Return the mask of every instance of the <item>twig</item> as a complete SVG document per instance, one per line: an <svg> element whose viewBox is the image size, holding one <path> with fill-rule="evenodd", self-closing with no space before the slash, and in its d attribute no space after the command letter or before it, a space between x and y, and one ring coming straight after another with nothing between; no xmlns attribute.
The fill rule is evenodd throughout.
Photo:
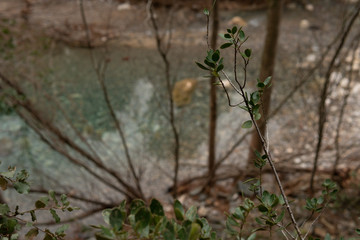
<svg viewBox="0 0 360 240"><path fill-rule="evenodd" d="M154 14L152 6L152 0L147 0L147 6L148 18L152 26L155 37L157 49L163 62L165 66L164 72L169 104L169 122L173 133L175 144L174 142L174 147L173 151L175 164L174 171L173 183L174 185L173 190L174 188L173 195L175 199L177 195L178 179L179 163L180 157L180 139L178 129L176 126L175 119L174 103L172 95L172 86L170 76L170 63L168 59L168 52L170 48L171 36L170 34L166 44L165 50L163 47L163 40L159 34L159 28L156 20Z"/></svg>
<svg viewBox="0 0 360 240"><path fill-rule="evenodd" d="M340 137L340 131L345 111L345 109L347 105L348 99L351 93L351 84L353 80L353 71L354 73L353 65L355 60L355 56L356 50L359 46L359 36L357 36L357 40L353 51L352 58L351 63L350 61L351 68L349 74L348 82L346 88L345 86L346 93L343 98L343 101L341 106L340 109L339 117L336 129L335 144L336 152L335 161L333 167L333 177L336 173L336 169L340 159L340 145L339 141Z"/></svg>
<svg viewBox="0 0 360 240"><path fill-rule="evenodd" d="M349 23L347 26L338 46L330 62L325 75L325 81L321 93L321 98L318 111L319 116L318 123L318 138L314 160L313 166L313 170L311 175L310 184L310 192L314 194L314 180L316 172L321 149L324 131L327 115L327 109L325 104L328 94L328 90L330 82L330 77L336 60L342 49L356 19L359 15L360 11L360 4L359 2L355 12L351 18Z"/></svg>
<svg viewBox="0 0 360 240"><path fill-rule="evenodd" d="M91 39L90 32L85 13L83 4L83 0L80 0L79 3L82 21L84 25L86 36L87 44L90 50L89 50L93 65L95 71L97 75L97 78L104 96L107 107L113 120L118 133L121 139L128 165L133 176L135 180L135 184L140 198L144 198L144 196L140 185L140 181L139 177L136 172L134 167L132 158L131 158L126 139L125 135L121 126L120 120L117 118L113 107L111 102L109 96L105 82L105 74L107 66L107 61L97 65L96 62L95 57L91 48Z"/></svg>

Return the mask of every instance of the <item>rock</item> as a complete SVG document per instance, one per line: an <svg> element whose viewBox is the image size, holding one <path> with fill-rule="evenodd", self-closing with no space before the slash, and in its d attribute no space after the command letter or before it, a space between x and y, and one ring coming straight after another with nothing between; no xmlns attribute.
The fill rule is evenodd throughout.
<svg viewBox="0 0 360 240"><path fill-rule="evenodd" d="M192 95L197 85L197 79L187 78L176 82L173 88L172 93L173 100L177 107L182 107L189 104L191 101Z"/></svg>
<svg viewBox="0 0 360 240"><path fill-rule="evenodd" d="M247 24L247 22L245 20L238 16L233 17L230 21L229 20L227 24L231 26L246 26Z"/></svg>
<svg viewBox="0 0 360 240"><path fill-rule="evenodd" d="M201 216L207 216L209 211L206 207L202 206L200 206L198 210L198 214Z"/></svg>
<svg viewBox="0 0 360 240"><path fill-rule="evenodd" d="M310 27L310 23L309 20L305 19L302 19L300 22L299 27L300 25L300 28L304 29L308 29Z"/></svg>
<svg viewBox="0 0 360 240"><path fill-rule="evenodd" d="M314 11L314 5L312 4L306 4L305 9L308 11Z"/></svg>
<svg viewBox="0 0 360 240"><path fill-rule="evenodd" d="M129 3L122 3L124 4L120 4L117 6L117 10L119 11L128 10L132 7L131 6Z"/></svg>
<svg viewBox="0 0 360 240"><path fill-rule="evenodd" d="M306 56L306 61L312 63L314 63L316 60L316 55L314 54L310 54Z"/></svg>

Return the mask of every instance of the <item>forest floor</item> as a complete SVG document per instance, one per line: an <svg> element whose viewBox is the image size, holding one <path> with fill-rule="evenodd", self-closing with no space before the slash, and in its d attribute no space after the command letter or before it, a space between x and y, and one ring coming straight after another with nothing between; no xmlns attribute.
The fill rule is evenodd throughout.
<svg viewBox="0 0 360 240"><path fill-rule="evenodd" d="M280 111L269 124L271 139L271 147L287 192L294 202L294 206L304 206L316 143L317 107L322 80L320 71L309 79L303 77L315 66L321 53L337 34L344 11L350 8L349 2L320 0L301 5L296 2L288 1L284 9L281 34L277 59L277 81L273 96L274 107L296 85L297 81L309 81L305 88L299 90L289 102L284 110ZM327 232L332 235L355 236L355 228L360 227L360 201L359 138L360 112L357 108L360 101L360 83L358 78L351 86L352 90L341 131L342 135L341 162L338 169L338 179L342 187L338 200L320 218L313 232L315 236L324 237ZM133 1L107 5L100 1L89 1L85 5L89 25L92 33L94 47L101 46L107 42L111 45L120 45L155 49L155 42L147 22L148 18L145 4ZM75 47L85 47L86 43L82 21L76 1L33 0L31 8L27 9L22 0L0 0L0 17L7 18L26 19L34 34L44 33L59 41ZM220 14L222 31L234 24L241 23L247 25L243 28L252 37L249 44L255 53L254 63L250 70L255 75L259 65L260 55L264 37L266 17L262 0L240 5L235 1L225 1ZM228 211L241 203L240 194L234 188L236 184L231 179L219 183L211 197L199 193L199 183L189 185L184 194L179 197L186 206L198 205L200 215L209 217L211 222L219 229L223 228L224 211ZM175 11L173 46L204 46L204 39L206 21L202 13L203 1L189 1L182 2L181 11ZM332 86L333 91L329 96L329 115L317 180L317 187L326 178L330 178L336 150L334 140L338 116L346 87L340 80L347 78L346 71L342 71L339 66L338 72L342 77L333 77ZM245 148L238 148L233 159L228 161L219 172L218 176L230 176L242 171L238 166L237 159ZM169 1L159 0L158 18L162 20L168 11ZM268 171L264 176L268 189L277 192L273 177ZM298 207L294 212L303 221L305 217L303 207ZM183 170L181 177L186 178L198 170ZM161 21L160 28L166 27L167 21ZM200 166L204 168L207 159L202 159ZM189 162L188 166L194 166L199 162ZM329 62L331 55L326 58L324 66ZM0 152L5 150L0 144ZM239 21L235 16L242 16ZM290 82L289 79L299 79ZM345 55L342 60L347 61Z"/></svg>

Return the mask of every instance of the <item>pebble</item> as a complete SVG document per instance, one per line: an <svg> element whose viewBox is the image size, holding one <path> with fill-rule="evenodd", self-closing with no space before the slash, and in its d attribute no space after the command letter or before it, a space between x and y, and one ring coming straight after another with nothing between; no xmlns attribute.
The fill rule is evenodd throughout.
<svg viewBox="0 0 360 240"><path fill-rule="evenodd" d="M228 25L232 26L236 25L234 26L246 26L247 24L247 22L245 20L238 16L233 17L229 22L228 20Z"/></svg>
<svg viewBox="0 0 360 240"><path fill-rule="evenodd" d="M300 25L300 28L304 29L308 29L310 27L310 23L309 20L305 19L302 19L300 22L299 27Z"/></svg>
<svg viewBox="0 0 360 240"><path fill-rule="evenodd" d="M132 6L128 3L122 3L124 4L120 4L117 6L117 10L120 11L125 10L129 10L131 7Z"/></svg>
<svg viewBox="0 0 360 240"><path fill-rule="evenodd" d="M314 5L312 4L306 4L305 9L308 11L314 11Z"/></svg>

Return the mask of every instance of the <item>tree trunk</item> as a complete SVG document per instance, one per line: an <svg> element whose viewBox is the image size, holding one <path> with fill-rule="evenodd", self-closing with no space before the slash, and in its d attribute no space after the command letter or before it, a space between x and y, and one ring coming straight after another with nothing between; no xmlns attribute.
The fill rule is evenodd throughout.
<svg viewBox="0 0 360 240"><path fill-rule="evenodd" d="M281 16L283 1L281 0L268 0L268 7L267 24L266 35L262 57L259 77L262 82L269 76L273 76L276 56L277 43L278 39ZM265 120L270 110L270 106L272 87L274 83L274 78L272 78L272 83L271 87L267 88L264 92L262 99L262 118L258 120L258 124L260 128L261 134L266 137L266 124ZM253 166L253 162L256 158L255 151L262 152L262 145L258 135L255 131L252 135L250 145L247 164L248 167Z"/></svg>
<svg viewBox="0 0 360 240"><path fill-rule="evenodd" d="M210 85L210 101L209 108L210 106L209 123L209 138L208 172L209 177L208 186L211 187L214 182L215 169L216 151L216 133L217 111L217 104L216 85L214 84L216 81L216 77L212 76L209 83ZM217 38L219 25L218 8L218 4L219 3L215 2L212 12L212 24L211 41L210 46L212 49L216 49Z"/></svg>

